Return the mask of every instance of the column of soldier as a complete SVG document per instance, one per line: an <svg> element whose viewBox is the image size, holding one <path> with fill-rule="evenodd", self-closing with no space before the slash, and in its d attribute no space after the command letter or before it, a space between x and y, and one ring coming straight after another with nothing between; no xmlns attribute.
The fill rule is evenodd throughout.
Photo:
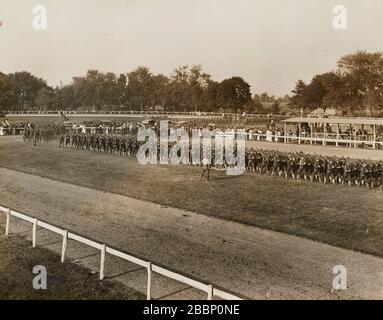
<svg viewBox="0 0 383 320"><path fill-rule="evenodd" d="M65 127L63 125L51 124L52 123L46 124L34 124L28 123L24 128L23 138L25 142L32 142L36 145L37 142L45 142L56 139L59 134L65 131Z"/></svg>
<svg viewBox="0 0 383 320"><path fill-rule="evenodd" d="M324 156L308 154L301 152L282 152L274 150L268 150L250 149L246 154L246 168L248 172L258 173L285 177L298 180L303 179L310 180L314 182L329 183L363 187L383 189L383 161L377 161Z"/></svg>
<svg viewBox="0 0 383 320"><path fill-rule="evenodd" d="M71 148L101 152L108 154L114 154L124 156L135 156L137 153L139 147L139 143L134 138L127 136L123 136L100 134L85 134L79 133L71 134L67 133L66 135L62 134L59 137L59 148Z"/></svg>
<svg viewBox="0 0 383 320"><path fill-rule="evenodd" d="M249 149L245 155L246 172L278 176L298 180L309 180L313 182L338 184L359 187L383 189L383 161L377 161L334 157L306 154L302 152L283 152L275 150ZM59 148L68 147L85 150L89 150L124 156L135 156L141 144L137 142L134 136L125 136L90 134L61 134L59 138ZM215 166L214 161L215 155L213 147L212 154L212 166L222 169L226 166ZM201 149L201 156L204 154Z"/></svg>

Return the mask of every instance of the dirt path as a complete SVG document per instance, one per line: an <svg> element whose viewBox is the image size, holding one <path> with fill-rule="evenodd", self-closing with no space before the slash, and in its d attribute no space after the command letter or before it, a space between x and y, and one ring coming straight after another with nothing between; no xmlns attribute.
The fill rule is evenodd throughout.
<svg viewBox="0 0 383 320"><path fill-rule="evenodd" d="M113 194L0 168L0 204L13 208L120 248L229 289L253 298L287 299L306 298L340 298L383 299L383 259L315 242L297 237L222 220ZM348 272L348 289L337 293L331 293L333 276L332 271L334 265L344 265Z"/></svg>
<svg viewBox="0 0 383 320"><path fill-rule="evenodd" d="M261 141L246 141L246 148L257 148L269 150L278 150L284 152L301 152L326 156L347 157L358 159L370 159L378 161L383 161L383 150L374 150L355 148L327 146L304 144L282 143L269 142Z"/></svg>

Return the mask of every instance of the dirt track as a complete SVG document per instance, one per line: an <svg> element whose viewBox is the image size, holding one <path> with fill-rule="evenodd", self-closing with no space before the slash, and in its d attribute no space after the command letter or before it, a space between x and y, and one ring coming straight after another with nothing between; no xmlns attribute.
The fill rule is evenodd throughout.
<svg viewBox="0 0 383 320"><path fill-rule="evenodd" d="M355 159L370 159L374 160L379 161L383 160L383 150L373 150L357 148L339 147L331 146L313 145L307 144L285 143L280 143L260 141L246 141L246 148L257 148L269 150L278 150L284 152L303 152L311 154L315 154L325 156L348 157Z"/></svg>
<svg viewBox="0 0 383 320"><path fill-rule="evenodd" d="M310 298L383 299L383 259L315 242L297 237L222 220L113 194L0 168L0 203L107 243L192 275L253 298L287 299ZM348 273L348 289L339 293L331 293L333 275L332 267L339 264L346 266Z"/></svg>
<svg viewBox="0 0 383 320"><path fill-rule="evenodd" d="M0 166L8 169L129 197L197 213L217 218L306 238L339 247L383 257L383 195L382 191L328 184L314 183L256 174L245 174L234 178L226 175L223 171L212 171L210 182L200 181L200 168L189 166L157 165L145 166L139 165L135 159L116 156L109 156L102 153L73 149L58 149L56 141L40 144L35 148L32 143L23 143L22 137L1 137L0 142Z"/></svg>

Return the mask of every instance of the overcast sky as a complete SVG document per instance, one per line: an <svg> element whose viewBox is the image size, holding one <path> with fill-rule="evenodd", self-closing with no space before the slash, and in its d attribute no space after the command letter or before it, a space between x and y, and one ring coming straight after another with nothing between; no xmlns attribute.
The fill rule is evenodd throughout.
<svg viewBox="0 0 383 320"><path fill-rule="evenodd" d="M335 69L337 60L340 56L361 49L374 52L383 50L383 0L187 0L4 0L0 0L0 71L7 73L25 70L44 78L53 86L70 82L72 76L84 75L89 68L118 73L128 72L140 65L147 65L153 72L169 75L174 68L180 65L201 64L205 72L210 73L214 79L219 81L232 76L242 76L251 84L253 93L266 91L278 95L290 93L297 79L310 80L314 74L326 72ZM45 5L47 9L48 29L37 31L32 28L32 8L38 4ZM340 4L348 8L348 30L335 32L332 23L334 16L333 7Z"/></svg>

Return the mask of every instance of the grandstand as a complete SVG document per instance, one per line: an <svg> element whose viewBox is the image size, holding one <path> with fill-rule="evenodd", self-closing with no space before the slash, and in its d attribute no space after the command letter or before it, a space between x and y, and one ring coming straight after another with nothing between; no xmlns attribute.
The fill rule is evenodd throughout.
<svg viewBox="0 0 383 320"><path fill-rule="evenodd" d="M290 118L283 121L286 133L288 125L295 125L297 129L294 137L287 134L283 137L285 143L292 142L315 144L342 146L351 147L369 147L373 149L381 149L383 145L383 118L357 118L335 117L330 118L320 117L303 117L299 118Z"/></svg>

